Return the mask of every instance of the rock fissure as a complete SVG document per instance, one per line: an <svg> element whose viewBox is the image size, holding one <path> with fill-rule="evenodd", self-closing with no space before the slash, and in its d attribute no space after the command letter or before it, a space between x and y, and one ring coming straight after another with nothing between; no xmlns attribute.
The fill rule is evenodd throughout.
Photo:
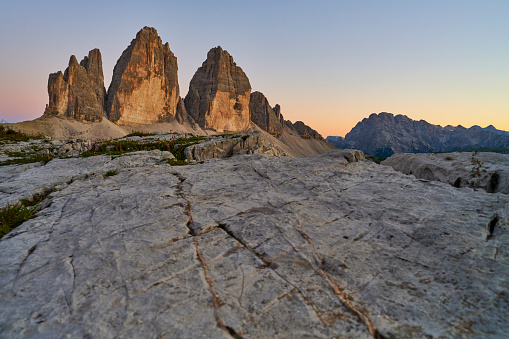
<svg viewBox="0 0 509 339"><path fill-rule="evenodd" d="M499 219L498 215L495 215L488 224L487 226L489 234L488 233L487 240L490 240L493 236L494 231L496 226L499 221Z"/></svg>
<svg viewBox="0 0 509 339"><path fill-rule="evenodd" d="M242 335L238 333L231 327L224 323L219 314L219 309L224 303L218 296L215 290L213 282L209 275L207 263L201 253L198 242L198 237L213 230L218 227L212 227L208 228L203 232L197 232L192 228L193 220L191 208L192 208L189 198L185 195L183 186L187 178L186 178L177 172L172 172L172 174L178 178L177 195L185 201L184 208L184 213L188 216L188 220L186 226L190 235L192 236L194 244L196 256L203 269L205 280L213 297L214 313L214 317L218 328L222 329L235 339L243 339ZM149 288L153 287L159 284L173 279L175 277L171 277L170 279L152 284Z"/></svg>
<svg viewBox="0 0 509 339"><path fill-rule="evenodd" d="M213 282L209 275L208 268L207 264L201 253L198 243L198 237L193 235L193 239L197 257L202 266L204 273L205 279L213 298L214 310L214 316L218 327L227 332L231 336L236 339L240 339L243 337L237 333L234 329L224 324L222 320L219 315L219 309L224 303L218 296L214 288Z"/></svg>
<svg viewBox="0 0 509 339"><path fill-rule="evenodd" d="M187 179L179 173L177 172L173 172L170 174L172 174L178 178L177 195L182 199L185 201L184 206L184 213L188 216L188 220L186 224L186 226L188 229L188 233L192 236L197 236L196 232L192 227L193 223L193 219L191 211L191 203L187 196L185 195L183 185L184 187L184 183Z"/></svg>
<svg viewBox="0 0 509 339"><path fill-rule="evenodd" d="M353 303L353 298L342 291L339 287L337 283L333 281L327 272L322 268L320 264L317 264L316 271L328 284L334 292L337 297L352 313L357 315L368 328L371 333L375 339L381 339L380 334L371 321L366 311L362 310ZM317 252L314 243L308 235L296 226L293 228L308 242L312 249L314 256L315 263L320 263L324 262ZM308 261L312 265L313 265L308 259L304 256Z"/></svg>
<svg viewBox="0 0 509 339"><path fill-rule="evenodd" d="M18 279L22 269L24 265L27 261L30 256L34 253L37 248L38 244L35 244L28 250L26 255L19 265L19 266L16 273L11 290L12 293L14 288L15 283Z"/></svg>
<svg viewBox="0 0 509 339"><path fill-rule="evenodd" d="M240 238L236 236L228 229L228 225L224 224L219 224L219 228L229 235L237 241L244 247L252 253L264 263L264 268L268 268L272 271L295 290L300 294L307 306L309 306L314 312L319 320L323 323L327 325L328 323L323 317L323 315L302 291L299 287L292 283L273 267L273 263L277 260L271 261L267 260L264 255L249 246ZM300 256L303 256L293 245L292 243L285 239ZM303 258L309 262L305 256Z"/></svg>

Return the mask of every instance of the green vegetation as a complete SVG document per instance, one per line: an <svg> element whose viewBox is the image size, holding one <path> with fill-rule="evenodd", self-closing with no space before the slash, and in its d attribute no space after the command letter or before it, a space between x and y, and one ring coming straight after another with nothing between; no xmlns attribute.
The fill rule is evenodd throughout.
<svg viewBox="0 0 509 339"><path fill-rule="evenodd" d="M368 156L366 156L366 158L378 164L379 164L383 161L387 159L387 157Z"/></svg>
<svg viewBox="0 0 509 339"><path fill-rule="evenodd" d="M1 238L13 229L28 220L35 216L35 211L37 207L26 207L19 203L17 204L9 204L0 209L0 238Z"/></svg>
<svg viewBox="0 0 509 339"><path fill-rule="evenodd" d="M54 190L50 189L42 194L33 196L29 199L21 199L18 203L14 204L8 204L0 209L0 238L1 238L13 229L20 225L24 222L30 219L35 217L37 209L42 201Z"/></svg>
<svg viewBox="0 0 509 339"><path fill-rule="evenodd" d="M116 169L114 170L110 170L105 173L105 176L108 177L113 176L118 174L117 170Z"/></svg>
<svg viewBox="0 0 509 339"><path fill-rule="evenodd" d="M28 141L32 139L40 139L43 137L41 136L31 136L24 133L18 132L12 129L6 127L2 125L0 125L0 140L14 142L24 141Z"/></svg>
<svg viewBox="0 0 509 339"><path fill-rule="evenodd" d="M439 153L443 153L462 152L492 152L496 153L509 154L509 148L499 147L486 147L484 148L478 148L459 150L450 151L436 152Z"/></svg>
<svg viewBox="0 0 509 339"><path fill-rule="evenodd" d="M181 166L190 165L184 160L179 160L175 158L173 158L168 160L168 164L172 166Z"/></svg>
<svg viewBox="0 0 509 339"><path fill-rule="evenodd" d="M129 137L137 136L139 137L152 136L158 134L156 133L147 133L139 131L135 131L125 136L124 138Z"/></svg>
<svg viewBox="0 0 509 339"><path fill-rule="evenodd" d="M50 155L46 155L35 154L31 155L30 155L23 158L13 159L7 160L0 162L0 166L12 165L17 164L24 164L38 162L43 162L43 164L45 164L52 160L54 158Z"/></svg>
<svg viewBox="0 0 509 339"><path fill-rule="evenodd" d="M395 153L394 152L391 147L386 147L382 148L378 148L374 153L374 157L378 157L382 158L384 157L386 158L391 156Z"/></svg>
<svg viewBox="0 0 509 339"><path fill-rule="evenodd" d="M183 137L172 140L159 140L141 141L121 140L105 141L107 142L98 143L92 146L91 150L82 153L81 156L86 157L104 154L107 155L122 155L128 152L157 150L170 152L179 160L185 160L184 149L189 146L197 143L200 141L205 139L205 137L192 136L185 138Z"/></svg>

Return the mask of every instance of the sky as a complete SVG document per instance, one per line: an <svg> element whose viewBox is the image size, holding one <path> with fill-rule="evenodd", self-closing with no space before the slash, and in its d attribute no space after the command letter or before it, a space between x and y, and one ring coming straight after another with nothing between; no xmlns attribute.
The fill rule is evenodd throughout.
<svg viewBox="0 0 509 339"><path fill-rule="evenodd" d="M145 26L155 27L164 42L168 42L178 61L181 97L186 95L191 77L205 59L209 48L220 46L227 50L250 79L252 90L264 93L271 105L280 104L285 120L303 121L323 135L345 135L361 120L372 113L389 112L440 125L486 126L491 124L502 130L509 129L509 0L404 0L266 1L228 0L206 1L90 1L20 0L2 2L0 13L0 121L15 122L34 119L41 116L48 101L47 82L49 73L66 70L71 54L80 60L93 48L101 49L106 89L110 83L115 63L139 30Z"/></svg>

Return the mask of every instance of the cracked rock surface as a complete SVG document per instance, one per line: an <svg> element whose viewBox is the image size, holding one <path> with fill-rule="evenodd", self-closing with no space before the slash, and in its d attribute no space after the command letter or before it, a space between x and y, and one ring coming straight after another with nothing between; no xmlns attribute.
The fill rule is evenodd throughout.
<svg viewBox="0 0 509 339"><path fill-rule="evenodd" d="M395 154L382 162L382 165L390 166L396 170L406 174L410 174L422 179L439 181L451 184L456 187L467 187L483 189L490 193L497 192L509 194L509 154L502 154L490 152L455 152L447 153Z"/></svg>
<svg viewBox="0 0 509 339"><path fill-rule="evenodd" d="M140 160L139 166L118 167L118 175L107 177L97 174L78 177L52 192L37 217L26 222L0 240L0 337L181 338L430 338L450 337L499 338L509 331L509 198L505 194L454 188L444 183L422 181L373 163L343 151L333 151L320 156L305 158L273 157L265 155L235 156L226 160L211 160L199 165L171 167L165 163ZM33 167L17 174L11 169L0 168L1 174L14 190L25 185L27 173L48 179L52 161L43 167ZM82 159L61 159L59 168L75 172L78 160L101 163L100 156ZM46 183L33 180L32 191ZM0 192L1 201L13 194Z"/></svg>

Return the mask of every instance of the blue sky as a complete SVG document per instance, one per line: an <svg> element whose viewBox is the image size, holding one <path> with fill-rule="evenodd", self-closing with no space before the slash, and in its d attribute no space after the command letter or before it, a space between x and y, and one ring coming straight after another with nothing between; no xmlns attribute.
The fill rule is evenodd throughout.
<svg viewBox="0 0 509 339"><path fill-rule="evenodd" d="M191 77L204 60L209 49L219 45L228 50L250 79L252 88L265 94L272 105L279 103L286 119L303 121L324 135L344 135L359 121L375 112L390 112L443 125L492 125L509 131L509 1L367 1L231 1L94 1L82 2L60 1L19 1L2 4L0 17L0 120L18 121L36 118L42 114L47 100L47 78L49 73L65 69L72 53L80 60L93 48L99 48L102 54L106 88L109 84L116 60L143 26L155 27L164 42L168 41L178 60L181 95L186 95Z"/></svg>

